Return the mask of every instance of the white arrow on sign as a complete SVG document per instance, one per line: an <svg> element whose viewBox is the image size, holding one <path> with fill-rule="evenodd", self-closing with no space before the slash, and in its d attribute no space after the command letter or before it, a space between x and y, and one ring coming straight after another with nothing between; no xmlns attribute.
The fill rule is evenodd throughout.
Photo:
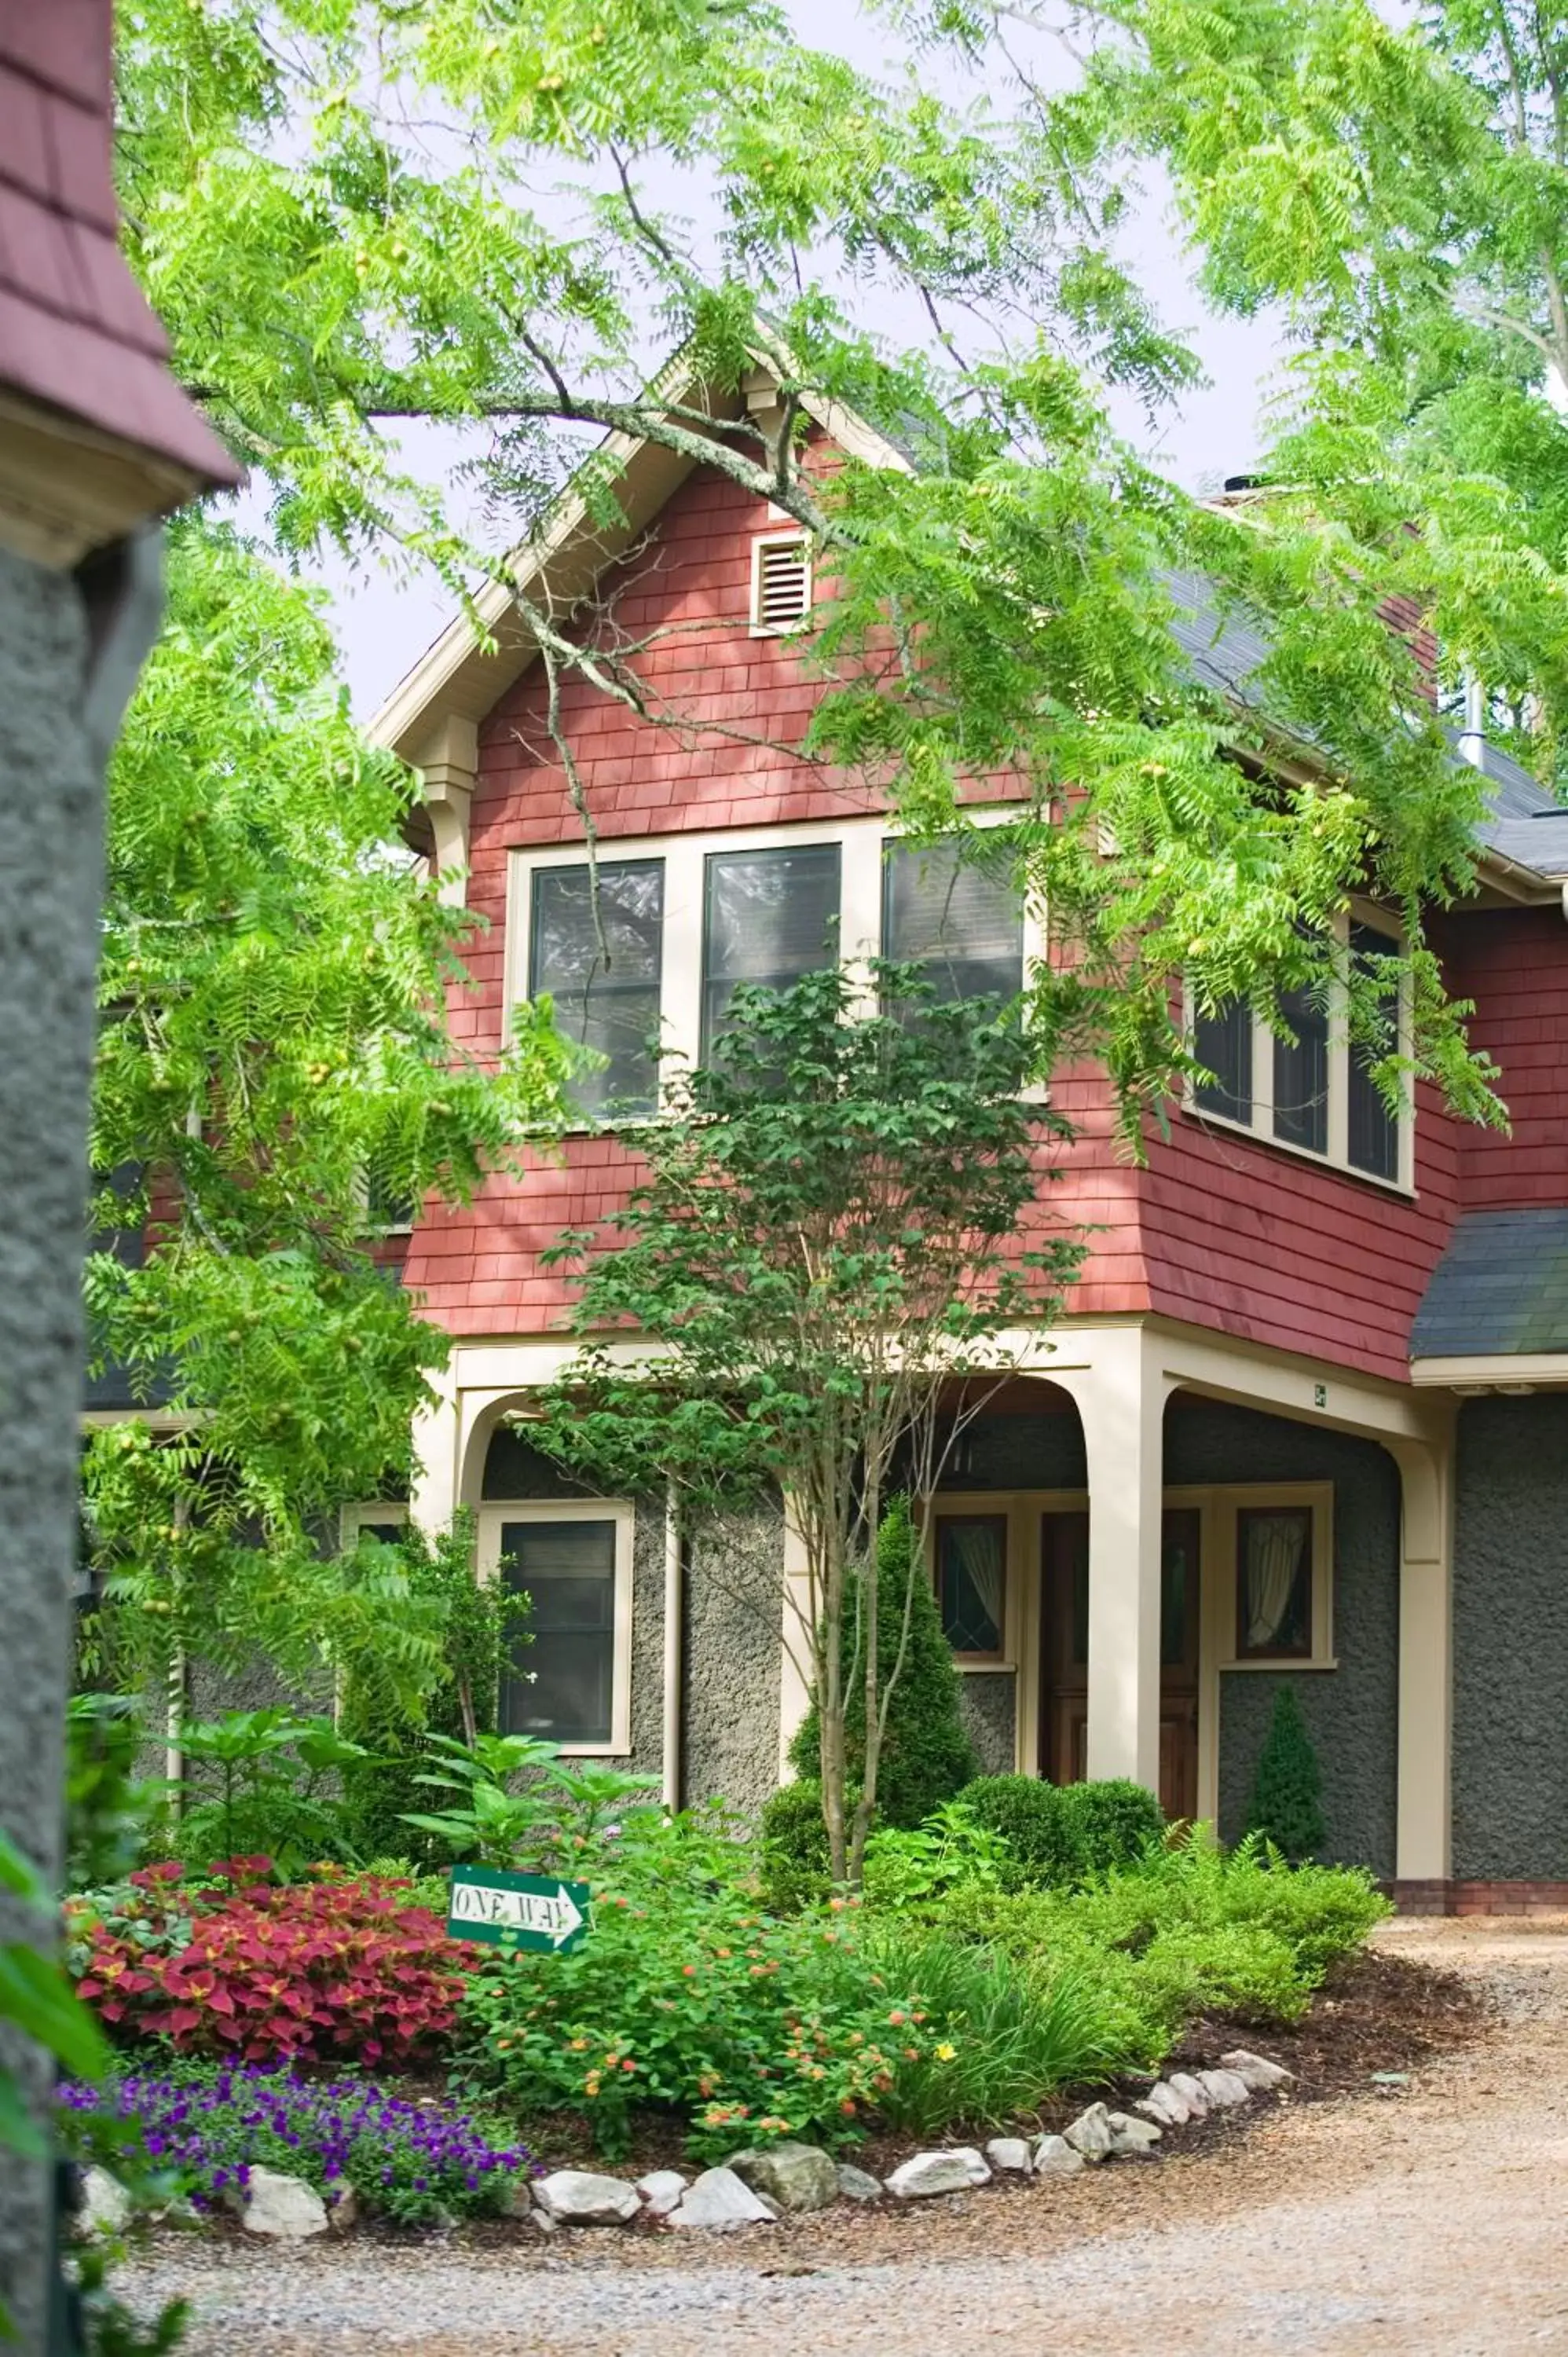
<svg viewBox="0 0 1568 2357"><path fill-rule="evenodd" d="M455 1885L451 1896L451 1914L455 1921L482 1922L547 1937L557 1949L573 1937L585 1919L569 1891L559 1884L554 1891L524 1891L464 1882Z"/></svg>

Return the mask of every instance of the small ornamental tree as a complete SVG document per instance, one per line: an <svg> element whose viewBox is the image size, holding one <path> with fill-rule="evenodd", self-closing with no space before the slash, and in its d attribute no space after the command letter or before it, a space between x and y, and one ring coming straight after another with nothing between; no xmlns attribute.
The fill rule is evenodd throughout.
<svg viewBox="0 0 1568 2357"><path fill-rule="evenodd" d="M950 1440L1024 1356L1076 1268L1081 1247L1047 1227L1039 1195L1063 1122L1023 1092L1039 1042L984 1000L939 1002L918 969L872 962L871 989L843 968L823 970L779 993L746 985L736 994L716 1053L670 1088L665 1117L640 1134L648 1178L601 1230L568 1233L547 1257L575 1271L577 1351L530 1432L577 1476L622 1491L671 1483L692 1509L723 1511L782 1491L805 1555L794 1641L817 1700L819 1768L832 1877L855 1882L878 1802L892 1700L907 1667L922 1546L909 1552L891 1649L881 1623L886 1588L865 1576L897 1465L918 1501L929 1497ZM844 1670L859 1660L853 1701Z"/></svg>
<svg viewBox="0 0 1568 2357"><path fill-rule="evenodd" d="M1262 1835L1293 1864L1304 1863L1322 1849L1326 1836L1319 1763L1293 1685L1284 1683L1277 1690L1271 1726L1259 1757L1248 1813L1248 1831Z"/></svg>
<svg viewBox="0 0 1568 2357"><path fill-rule="evenodd" d="M977 1773L973 1746L961 1719L960 1677L942 1628L934 1591L923 1571L924 1549L908 1499L898 1495L884 1515L877 1538L878 1636L883 1656L878 1674L888 1699L878 1773L877 1822L898 1827L917 1827L939 1804L953 1797ZM865 1684L861 1674L862 1619L853 1587L843 1635L846 1769L852 1786L861 1778L865 1744ZM820 1768L821 1715L814 1696L790 1747L790 1763L802 1778L816 1778Z"/></svg>

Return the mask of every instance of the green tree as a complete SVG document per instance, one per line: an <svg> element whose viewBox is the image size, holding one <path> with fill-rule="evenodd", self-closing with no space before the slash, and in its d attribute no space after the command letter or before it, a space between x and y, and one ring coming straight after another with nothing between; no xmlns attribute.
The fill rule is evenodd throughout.
<svg viewBox="0 0 1568 2357"><path fill-rule="evenodd" d="M882 1656L876 1683L888 1696L878 1773L877 1823L899 1827L916 1827L941 1803L953 1797L977 1772L973 1746L961 1719L961 1683L941 1625L936 1596L926 1572L924 1535L909 1500L901 1495L891 1499L877 1534L875 1560L878 1598L876 1626ZM852 1785L863 1776L865 1692L860 1660L865 1621L856 1593L863 1570L852 1584L843 1635L848 1651L842 1674L845 1707L846 1774ZM815 1779L821 1762L821 1718L814 1695L790 1745L789 1760L799 1776Z"/></svg>
<svg viewBox="0 0 1568 2357"><path fill-rule="evenodd" d="M875 964L870 1005L847 969L828 968L778 994L748 985L737 993L716 1053L673 1085L666 1115L639 1134L649 1176L601 1231L568 1233L549 1257L575 1272L577 1351L529 1434L581 1478L625 1492L673 1483L693 1510L719 1511L782 1491L803 1547L806 1579L794 1639L817 1703L819 1771L833 1879L855 1881L878 1800L893 1701L908 1665L924 1547L908 1549L889 1628L882 1626L883 1580L865 1575L897 1473L918 1502L933 1491L948 1443L1054 1314L1081 1248L1050 1228L1042 1195L1061 1120L1020 1092L1027 1052L1022 1027L981 1000L938 1004L916 968ZM648 1337L654 1349L628 1360L616 1333Z"/></svg>
<svg viewBox="0 0 1568 2357"><path fill-rule="evenodd" d="M137 1392L164 1403L173 1432L129 1423L91 1434L84 1460L89 1523L104 1579L106 1639L123 1677L166 1670L188 1651L236 1666L258 1651L317 1687L335 1665L408 1698L435 1674L437 1625L395 1555L371 1567L321 1543L343 1501L394 1494L409 1476L410 1423L445 1355L445 1340L379 1263L366 1208L367 1174L392 1198L463 1197L555 1103L565 1052L545 1019L521 1015L511 1048L483 1066L453 1046L441 1008L472 923L443 904L397 843L414 790L401 765L365 748L332 681L333 647L311 599L220 529L181 523L173 537L170 616L113 757L92 1142L102 1227L154 1231L139 1265L104 1251L90 1257L86 1286L97 1358L124 1363Z"/></svg>
<svg viewBox="0 0 1568 2357"><path fill-rule="evenodd" d="M1265 1835L1293 1865L1308 1861L1322 1849L1326 1837L1319 1763L1293 1684L1284 1682L1277 1688L1269 1731L1260 1751L1248 1813L1247 1831Z"/></svg>

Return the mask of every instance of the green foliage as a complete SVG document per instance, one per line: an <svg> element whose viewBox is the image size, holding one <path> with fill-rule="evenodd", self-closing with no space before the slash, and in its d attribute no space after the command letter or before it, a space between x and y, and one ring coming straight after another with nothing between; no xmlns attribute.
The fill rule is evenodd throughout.
<svg viewBox="0 0 1568 2357"><path fill-rule="evenodd" d="M1332 1962L1355 1947L1390 1910L1368 1875L1348 1869L1306 1867L1294 1876L1280 1872L1262 1843L1251 1839L1229 1855L1199 1826L1170 1847L1150 1849L1133 1867L1118 1868L1075 1892L1037 1889L995 1895L972 1889L955 1893L941 1919L950 1931L990 1941L1019 1960L1084 1975L1116 2018L1124 2052L1145 2067L1157 2066L1188 2018L1206 2010L1233 2011L1259 2024L1299 2018Z"/></svg>
<svg viewBox="0 0 1568 2357"><path fill-rule="evenodd" d="M1300 1864L1320 1850L1326 1839L1319 1763L1293 1684L1283 1682L1277 1687L1270 1727L1260 1751L1248 1810L1247 1829L1266 1838L1291 1864Z"/></svg>
<svg viewBox="0 0 1568 2357"><path fill-rule="evenodd" d="M832 1888L831 1861L820 1781L808 1776L777 1788L764 1804L759 1823L760 1870L768 1906L788 1914L825 1900Z"/></svg>
<svg viewBox="0 0 1568 2357"><path fill-rule="evenodd" d="M467 2085L500 2093L524 2117L561 2108L583 2115L597 2150L615 2156L628 2149L634 2105L672 2108L686 2123L693 2156L717 2159L745 2143L803 2135L835 2145L854 2135L886 2093L899 2058L924 2050L915 2004L861 1954L856 1915L841 1901L830 1911L779 1921L761 1910L747 1856L721 1824L702 1815L650 1820L603 1855L594 1883L593 1932L581 1947L562 1957L485 1951L468 1976L458 2069Z"/></svg>
<svg viewBox="0 0 1568 2357"><path fill-rule="evenodd" d="M1000 1889L1007 1887L1014 1860L1006 1841L961 1799L943 1803L921 1825L911 1829L878 1827L867 1841L863 1894L866 1906L878 1911L915 1919L961 1889Z"/></svg>
<svg viewBox="0 0 1568 2357"><path fill-rule="evenodd" d="M1165 1835L1165 1821L1157 1799L1144 1786L1127 1779L1088 1780L1062 1789L1062 1803L1081 1851L1083 1873L1091 1876L1136 1865L1150 1849L1160 1844Z"/></svg>
<svg viewBox="0 0 1568 2357"><path fill-rule="evenodd" d="M475 929L394 846L416 799L409 774L357 736L331 675L336 657L315 600L226 531L189 519L174 528L166 631L142 677L113 758L91 1150L102 1230L154 1226L154 1246L137 1266L106 1250L90 1255L86 1282L94 1360L124 1365L136 1396L162 1397L188 1422L172 1436L125 1424L89 1435L84 1457L88 1517L102 1583L104 1679L131 1690L163 1674L180 1649L232 1669L267 1654L292 1683L319 1678L324 1662L406 1709L437 1671L437 1631L399 1559L323 1551L318 1534L345 1501L399 1493L408 1476L411 1421L444 1357L445 1340L380 1264L364 1210L366 1175L401 1199L462 1198L513 1153L521 1128L554 1112L568 1051L524 1010L499 1064L454 1046L441 1007Z"/></svg>
<svg viewBox="0 0 1568 2357"><path fill-rule="evenodd" d="M157 1797L156 1788L134 1774L143 1732L137 1704L133 1697L91 1692L74 1696L68 1706L66 1727L66 1882L69 1889L96 1887L122 1879L139 1863Z"/></svg>
<svg viewBox="0 0 1568 2357"><path fill-rule="evenodd" d="M510 1869L575 1874L596 1859L607 1841L642 1838L654 1807L648 1796L658 1789L658 1780L622 1772L590 1761L567 1760L553 1744L522 1736L481 1736L471 1745L434 1735L429 1741L427 1769L413 1781L424 1787L458 1796L438 1812L411 1813L404 1822L441 1841L453 1857Z"/></svg>
<svg viewBox="0 0 1568 2357"><path fill-rule="evenodd" d="M1027 1060L1021 1029L981 999L940 1004L918 970L874 962L875 1012L848 968L830 967L777 993L747 985L737 991L714 1058L672 1083L667 1113L640 1140L648 1176L599 1234L568 1233L545 1258L574 1272L578 1353L544 1397L530 1437L580 1478L623 1494L674 1483L694 1512L719 1512L783 1490L803 1540L807 1593L796 1638L810 1660L816 1706L818 1770L835 1879L854 1880L880 1795L884 1732L907 1669L933 1719L929 1751L907 1717L894 1756L895 1798L906 1811L948 1795L969 1762L956 1719L951 1665L940 1660L906 1516L891 1515L876 1578L858 1577L900 1460L928 1491L939 1469L942 1412L956 1383L994 1383L1015 1362L1018 1330L1049 1318L1081 1255L1079 1245L1044 1231L1041 1147L1062 1133L1060 1121L1020 1092ZM661 1338L660 1355L628 1362L605 1338L630 1329Z"/></svg>
<svg viewBox="0 0 1568 2357"><path fill-rule="evenodd" d="M876 1686L887 1701L877 1776L876 1824L915 1828L974 1775L974 1752L961 1717L961 1687L918 1543L908 1498L892 1499L878 1530L876 1551L878 1662ZM857 1601L864 1568L852 1573L842 1639L847 1777L856 1786L864 1776L865 1709L862 1634L865 1618ZM821 1778L821 1718L814 1695L789 1749L789 1760L801 1779Z"/></svg>
<svg viewBox="0 0 1568 2357"><path fill-rule="evenodd" d="M1003 1843L1001 1877L1005 1888L1069 1888L1082 1878L1087 1864L1082 1828L1068 1796L1071 1788L1058 1788L1043 1780L1016 1773L976 1778L959 1795L961 1803Z"/></svg>
<svg viewBox="0 0 1568 2357"><path fill-rule="evenodd" d="M364 1749L340 1734L328 1717L303 1717L274 1707L229 1713L211 1722L183 1724L177 1734L187 1767L178 1812L166 1826L165 1845L186 1867L199 1871L243 1854L263 1853L286 1880L318 1860L353 1862L344 1813L327 1787L347 1769L365 1763Z"/></svg>

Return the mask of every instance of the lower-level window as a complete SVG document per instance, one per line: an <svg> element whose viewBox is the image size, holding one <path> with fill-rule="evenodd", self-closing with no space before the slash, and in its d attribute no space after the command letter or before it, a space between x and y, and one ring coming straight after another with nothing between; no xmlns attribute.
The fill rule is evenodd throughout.
<svg viewBox="0 0 1568 2357"><path fill-rule="evenodd" d="M479 1521L479 1576L499 1577L531 1600L524 1639L519 1641L501 1694L501 1726L504 1732L532 1736L576 1751L617 1753L629 1749L629 1673L632 1510L628 1505L595 1502L485 1507Z"/></svg>
<svg viewBox="0 0 1568 2357"><path fill-rule="evenodd" d="M1306 1659L1314 1653L1315 1609L1314 1514L1311 1505L1240 1507L1236 1516L1237 1594L1236 1658L1254 1661Z"/></svg>
<svg viewBox="0 0 1568 2357"><path fill-rule="evenodd" d="M973 1660L999 1660L1004 1653L1005 1631L1007 1518L1004 1515L941 1515L936 1523L936 1566L938 1595L944 1632L954 1653Z"/></svg>

